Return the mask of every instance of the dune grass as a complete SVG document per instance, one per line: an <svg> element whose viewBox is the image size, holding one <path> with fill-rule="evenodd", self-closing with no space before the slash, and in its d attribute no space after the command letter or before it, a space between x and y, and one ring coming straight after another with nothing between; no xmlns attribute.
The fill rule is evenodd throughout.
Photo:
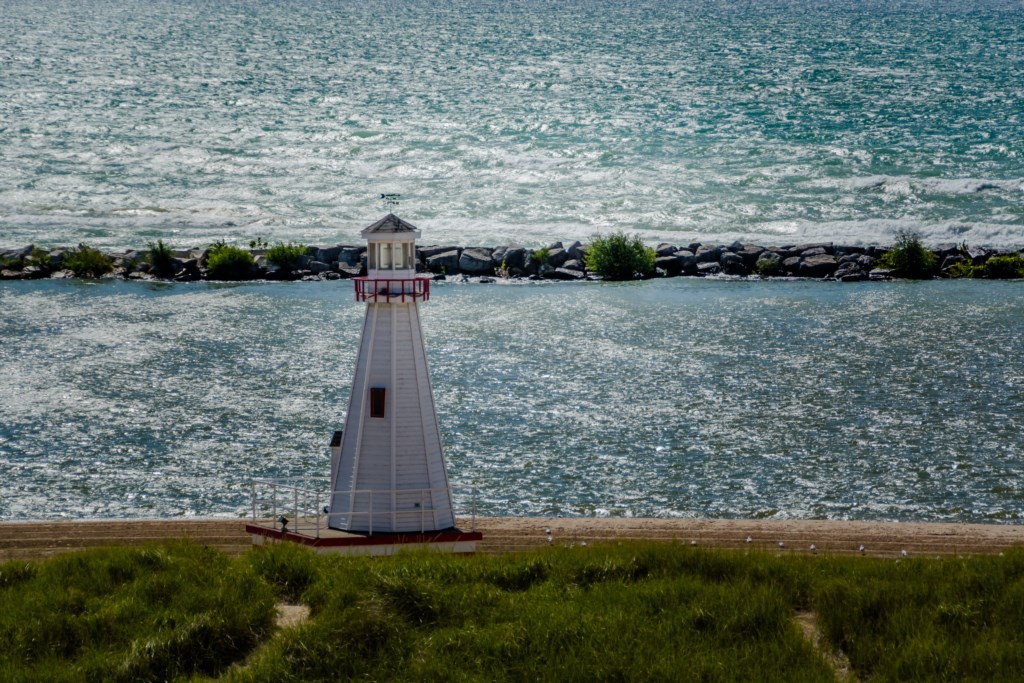
<svg viewBox="0 0 1024 683"><path fill-rule="evenodd" d="M1024 665L1024 552L1017 550L1000 557L930 560L779 556L763 553L718 552L674 544L623 543L618 545L545 549L516 555L463 557L424 553L384 558L319 557L294 544L257 549L236 560L190 545L94 551L43 562L0 564L0 636L13 646L0 651L0 680L210 680L249 681L426 680L481 681L749 680L832 681L836 677L826 657L806 640L792 618L799 611L815 611L827 645L846 652L858 677L874 680L1018 680ZM312 609L309 621L284 631L273 628L273 603L301 601Z"/></svg>
<svg viewBox="0 0 1024 683"><path fill-rule="evenodd" d="M185 543L159 547L106 549L68 555L37 564L14 562L0 566L0 678L5 681L120 681L167 680L192 674L216 674L248 652L271 631L274 621L274 597L269 585L258 579L246 563L234 563L221 553Z"/></svg>

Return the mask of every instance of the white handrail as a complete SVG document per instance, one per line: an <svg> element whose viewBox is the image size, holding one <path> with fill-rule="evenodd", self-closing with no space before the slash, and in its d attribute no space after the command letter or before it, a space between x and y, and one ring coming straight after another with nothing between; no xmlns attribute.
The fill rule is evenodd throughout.
<svg viewBox="0 0 1024 683"><path fill-rule="evenodd" d="M251 484L251 507L252 523L259 525L262 512L269 508L272 529L284 529L285 525L279 523L279 513L290 513L292 517L287 524L287 530L301 533L307 530L319 538L322 530L330 527L332 520L340 520L339 527L349 527L355 519L366 517L368 535L373 535L375 516L414 513L416 509L405 512L387 511L375 511L373 507L374 493L390 496L397 493L419 497L422 502L417 505L420 521L420 531L424 532L426 528L426 517L428 513L451 512L454 519L456 510L454 504L435 507L432 502L436 493L446 493L449 501L455 491L465 491L467 487L460 486L414 489L396 489L392 490L372 489L327 491L326 499L331 500L338 496L346 497L351 501L353 497L366 496L368 504L366 511L327 512L320 504L324 500L327 478L291 477L276 479L254 479ZM468 487L470 494L470 530L476 531L477 489L474 485Z"/></svg>

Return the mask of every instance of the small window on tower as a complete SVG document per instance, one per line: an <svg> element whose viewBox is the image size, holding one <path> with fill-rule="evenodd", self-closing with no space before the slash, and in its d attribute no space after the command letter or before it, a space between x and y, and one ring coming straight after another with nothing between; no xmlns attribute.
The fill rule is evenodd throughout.
<svg viewBox="0 0 1024 683"><path fill-rule="evenodd" d="M370 416L376 418L381 418L385 417L385 388L370 388Z"/></svg>

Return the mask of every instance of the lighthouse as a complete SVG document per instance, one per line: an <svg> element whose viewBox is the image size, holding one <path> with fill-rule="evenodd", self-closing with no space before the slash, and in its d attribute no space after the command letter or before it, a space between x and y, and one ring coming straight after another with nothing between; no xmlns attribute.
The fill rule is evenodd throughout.
<svg viewBox="0 0 1024 683"><path fill-rule="evenodd" d="M392 213L360 231L367 242L367 276L354 279L356 300L367 304L344 428L332 444L329 504L327 511L327 527L357 533L419 533L452 529L455 522L419 313L419 304L429 300L430 279L416 276L416 241L421 231Z"/></svg>

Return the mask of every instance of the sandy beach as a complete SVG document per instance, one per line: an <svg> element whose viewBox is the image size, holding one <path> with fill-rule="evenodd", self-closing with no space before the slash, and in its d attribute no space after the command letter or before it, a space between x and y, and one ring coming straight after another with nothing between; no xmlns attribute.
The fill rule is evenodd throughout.
<svg viewBox="0 0 1024 683"><path fill-rule="evenodd" d="M1024 545L1024 526L932 523L928 522L880 522L813 520L740 520L700 519L495 517L476 517L475 527L485 535L477 550L484 553L514 552L551 545L562 546L641 540L682 543L688 546L759 550L779 553L860 555L876 557L913 557L960 556L998 553L1012 547ZM243 519L164 519L160 520L104 520L0 522L0 562L15 559L42 559L66 552L113 545L134 545L186 538L237 556L252 547ZM458 519L459 528L470 529L475 522L469 518Z"/></svg>

